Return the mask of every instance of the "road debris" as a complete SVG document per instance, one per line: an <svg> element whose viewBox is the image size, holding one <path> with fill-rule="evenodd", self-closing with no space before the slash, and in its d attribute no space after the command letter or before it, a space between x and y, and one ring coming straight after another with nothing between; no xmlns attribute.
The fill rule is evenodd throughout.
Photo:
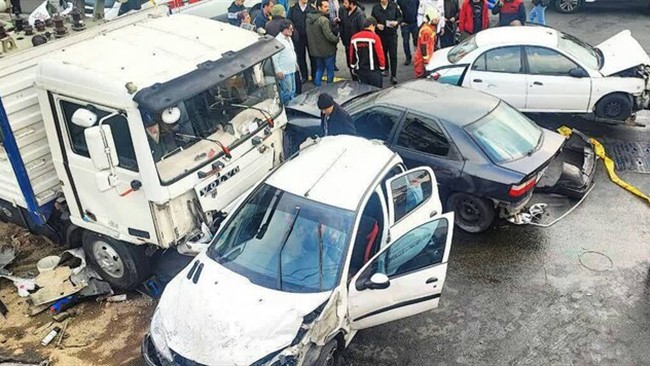
<svg viewBox="0 0 650 366"><path fill-rule="evenodd" d="M110 302L122 302L127 300L127 295L125 294L119 294L121 295L116 295L107 297L106 296L105 301Z"/></svg>
<svg viewBox="0 0 650 366"><path fill-rule="evenodd" d="M8 245L0 245L0 269L2 269L16 258L16 250L12 247Z"/></svg>
<svg viewBox="0 0 650 366"><path fill-rule="evenodd" d="M6 315L8 312L8 310L5 304L0 299L0 316L1 314L3 318L7 316Z"/></svg>
<svg viewBox="0 0 650 366"><path fill-rule="evenodd" d="M58 314L72 307L78 303L79 297L75 295L72 295L56 301L51 307L50 305L49 312L54 315Z"/></svg>
<svg viewBox="0 0 650 366"><path fill-rule="evenodd" d="M42 339L41 343L43 346L47 346L56 336L61 330L61 328L57 326L56 326Z"/></svg>
<svg viewBox="0 0 650 366"><path fill-rule="evenodd" d="M38 328L31 333L35 335L47 329L51 326L53 325L53 321L49 321L49 322Z"/></svg>
<svg viewBox="0 0 650 366"><path fill-rule="evenodd" d="M77 315L77 311L73 309L69 309L71 310L64 311L58 314L53 315L52 318L57 322L61 322L71 317L73 317Z"/></svg>
<svg viewBox="0 0 650 366"><path fill-rule="evenodd" d="M52 302L79 292L84 286L75 286L70 280L70 276L72 272L69 267L57 267L54 270L42 273L35 279L35 283L39 288L39 290L29 296L34 305L40 305Z"/></svg>
<svg viewBox="0 0 650 366"><path fill-rule="evenodd" d="M66 330L69 323L69 319L67 320L66 320L61 331L59 335L59 337L56 343L56 347L60 347L61 345L61 343L65 335Z"/></svg>

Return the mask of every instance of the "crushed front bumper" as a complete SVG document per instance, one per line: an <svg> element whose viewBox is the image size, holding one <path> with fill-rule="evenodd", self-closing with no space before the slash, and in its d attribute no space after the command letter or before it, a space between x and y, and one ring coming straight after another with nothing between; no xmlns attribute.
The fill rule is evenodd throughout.
<svg viewBox="0 0 650 366"><path fill-rule="evenodd" d="M158 353L155 348L151 339L150 334L147 333L144 338L141 347L141 352L145 365L150 366L172 366L176 365L175 363L168 361L162 357L159 357Z"/></svg>
<svg viewBox="0 0 650 366"><path fill-rule="evenodd" d="M580 199L588 192L592 184L595 173L597 157L591 144L588 137L574 129L572 133L563 146L561 151L550 163L535 187L535 193L551 193L563 195L571 198Z"/></svg>

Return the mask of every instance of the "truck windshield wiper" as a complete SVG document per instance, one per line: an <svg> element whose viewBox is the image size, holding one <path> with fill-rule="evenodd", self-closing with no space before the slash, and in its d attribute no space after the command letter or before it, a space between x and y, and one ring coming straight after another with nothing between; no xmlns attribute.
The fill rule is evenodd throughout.
<svg viewBox="0 0 650 366"><path fill-rule="evenodd" d="M221 148L226 158L231 159L232 157L230 149L229 149L220 142L217 140L212 139L198 136L189 134L177 133L173 133L177 136L186 139L191 139L197 141L203 140L215 143L216 144Z"/></svg>
<svg viewBox="0 0 650 366"><path fill-rule="evenodd" d="M241 104L234 104L234 103L230 105L232 106L246 109L250 109L255 110L261 113L266 121L269 125L270 127L274 127L274 122L269 112L257 107L249 106Z"/></svg>
<svg viewBox="0 0 650 366"><path fill-rule="evenodd" d="M278 254L278 259L277 268L278 276L276 280L276 288L282 291L282 252L292 232L300 212L300 207L295 207L295 213L292 220L290 225L285 234Z"/></svg>
<svg viewBox="0 0 650 366"><path fill-rule="evenodd" d="M163 160L181 151L183 151L183 147L181 146L180 146L168 152L161 157L160 160Z"/></svg>

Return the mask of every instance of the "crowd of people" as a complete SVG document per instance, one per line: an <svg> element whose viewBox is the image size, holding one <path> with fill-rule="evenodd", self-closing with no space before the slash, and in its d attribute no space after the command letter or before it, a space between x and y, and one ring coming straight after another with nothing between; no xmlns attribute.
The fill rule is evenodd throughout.
<svg viewBox="0 0 650 366"><path fill-rule="evenodd" d="M311 80L315 86L320 86L325 78L327 83L333 83L334 73L338 70L336 57L339 41L345 49L345 64L353 80L382 88L386 77L393 84L397 84L398 29L402 36L402 46L405 57L404 67L413 64L414 77L426 77L425 68L436 49L453 46L458 42L489 27L489 13L499 16L498 26L509 26L524 25L527 21L545 24L544 12L549 0L532 0L532 7L528 17L523 0L465 0L460 7L457 0L381 0L370 10L370 16L366 16L365 8L356 0L292 0L262 0L260 10L253 17L244 6L244 0L234 0L228 10L228 18L231 24L253 31L275 37L286 47L272 59L280 82L282 100L286 103L302 92L302 85ZM290 7L289 1L296 1Z"/></svg>

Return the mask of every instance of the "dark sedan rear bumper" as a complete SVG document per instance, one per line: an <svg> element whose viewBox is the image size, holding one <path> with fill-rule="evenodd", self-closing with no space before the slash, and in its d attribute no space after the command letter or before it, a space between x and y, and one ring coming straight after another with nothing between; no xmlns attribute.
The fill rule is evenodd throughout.
<svg viewBox="0 0 650 366"><path fill-rule="evenodd" d="M535 188L535 192L542 193L554 193L577 199L582 198L589 190L593 182L596 166L597 157L591 144L588 137L574 129L573 132L563 146L561 151L550 163Z"/></svg>

